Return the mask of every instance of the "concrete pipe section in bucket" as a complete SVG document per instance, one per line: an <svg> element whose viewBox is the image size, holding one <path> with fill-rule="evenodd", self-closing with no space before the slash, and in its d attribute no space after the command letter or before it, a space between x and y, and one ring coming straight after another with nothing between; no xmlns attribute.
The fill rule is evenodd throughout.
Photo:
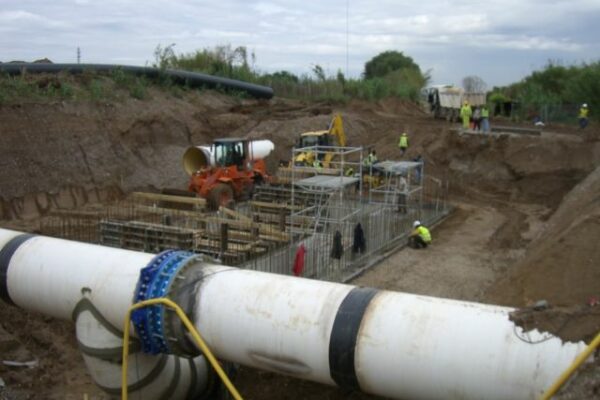
<svg viewBox="0 0 600 400"><path fill-rule="evenodd" d="M216 154L215 146L210 146L205 145L201 146L193 146L188 148L185 152L182 158L183 167L187 174L191 176L196 172L208 167L212 167L216 166L216 159L223 155L219 154ZM248 142L248 148L249 152L248 157L248 161L257 161L265 158L274 150L274 145L272 141L268 140L252 140Z"/></svg>
<svg viewBox="0 0 600 400"><path fill-rule="evenodd" d="M119 338L122 321L132 303L155 297L169 297L183 308L214 353L222 360L296 377L397 399L537 399L586 346L583 342L572 343L535 331L525 333L508 319L511 308L400 293L239 269L217 264L196 254L170 250L155 256L142 253L25 234L0 229L0 294L4 300L19 307L59 318L75 318L79 343L91 373L101 387L108 391L119 389ZM145 373L129 390L144 391L144 399L159 399L168 388L172 399L194 398L206 389L208 367L177 319L157 306L132 317L137 334L138 368Z"/></svg>

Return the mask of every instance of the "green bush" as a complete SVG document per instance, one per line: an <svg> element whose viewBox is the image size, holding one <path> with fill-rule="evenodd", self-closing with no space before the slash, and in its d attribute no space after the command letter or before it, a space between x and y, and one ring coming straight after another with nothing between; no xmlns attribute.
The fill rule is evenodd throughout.
<svg viewBox="0 0 600 400"><path fill-rule="evenodd" d="M95 101L98 101L104 98L104 89L102 83L99 79L94 79L89 83L88 87L90 98Z"/></svg>
<svg viewBox="0 0 600 400"><path fill-rule="evenodd" d="M587 103L590 108L590 117L598 119L600 114L600 61L588 64L572 65L567 67L554 62L550 62L540 71L536 71L519 82L503 88L498 88L494 95L499 99L501 95L505 96L520 104L519 109L522 117L528 118L535 114L548 121L575 121L578 110L582 103Z"/></svg>

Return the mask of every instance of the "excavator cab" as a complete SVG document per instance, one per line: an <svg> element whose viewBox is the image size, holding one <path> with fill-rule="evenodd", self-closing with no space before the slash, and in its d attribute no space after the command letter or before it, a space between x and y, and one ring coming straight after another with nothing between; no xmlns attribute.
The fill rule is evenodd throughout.
<svg viewBox="0 0 600 400"><path fill-rule="evenodd" d="M307 132L301 134L298 147L302 148L320 146L346 146L346 137L343 128L342 120L340 115L335 115L331 121L327 130ZM311 151L299 153L293 161L297 165L311 165L316 155ZM320 152L318 155L318 159L324 162L324 167L329 167L329 163L335 154L331 152Z"/></svg>

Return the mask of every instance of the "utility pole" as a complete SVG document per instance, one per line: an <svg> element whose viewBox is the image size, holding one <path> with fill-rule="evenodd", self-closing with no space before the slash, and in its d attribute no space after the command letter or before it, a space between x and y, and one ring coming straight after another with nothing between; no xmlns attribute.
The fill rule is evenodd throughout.
<svg viewBox="0 0 600 400"><path fill-rule="evenodd" d="M80 47L77 47L77 64L80 64L81 58L81 52Z"/></svg>
<svg viewBox="0 0 600 400"><path fill-rule="evenodd" d="M349 73L349 23L349 0L346 0L346 79L350 78L349 77L348 73Z"/></svg>

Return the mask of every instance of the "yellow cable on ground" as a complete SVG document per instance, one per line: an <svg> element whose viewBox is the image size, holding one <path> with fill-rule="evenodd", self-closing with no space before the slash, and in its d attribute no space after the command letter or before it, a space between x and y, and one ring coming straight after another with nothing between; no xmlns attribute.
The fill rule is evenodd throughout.
<svg viewBox="0 0 600 400"><path fill-rule="evenodd" d="M212 353L196 329L180 307L174 302L167 298L157 298L139 302L130 307L125 318L124 325L123 350L122 371L122 400L127 400L128 396L127 378L128 364L131 313L137 309L153 305L161 304L174 309L180 319L195 340L203 354L208 360L219 376L235 400L243 400L241 396L229 379Z"/></svg>
<svg viewBox="0 0 600 400"><path fill-rule="evenodd" d="M555 395L571 376L575 371L591 354L600 344L600 333L594 338L594 339L575 360L569 368L563 372L559 378L555 382L543 395L539 400L549 400Z"/></svg>

